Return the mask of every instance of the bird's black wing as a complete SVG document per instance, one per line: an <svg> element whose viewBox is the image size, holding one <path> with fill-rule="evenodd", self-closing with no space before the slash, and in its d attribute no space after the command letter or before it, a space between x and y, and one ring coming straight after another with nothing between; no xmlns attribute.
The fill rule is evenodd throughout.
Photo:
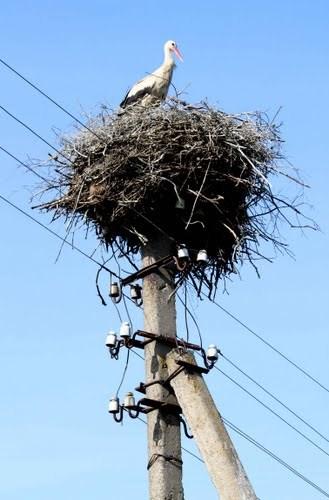
<svg viewBox="0 0 329 500"><path fill-rule="evenodd" d="M129 90L120 105L120 107L124 109L127 106L137 102L147 95L152 95L152 91L153 87L152 86L148 86L136 92L132 95L128 96L131 91L131 89Z"/></svg>

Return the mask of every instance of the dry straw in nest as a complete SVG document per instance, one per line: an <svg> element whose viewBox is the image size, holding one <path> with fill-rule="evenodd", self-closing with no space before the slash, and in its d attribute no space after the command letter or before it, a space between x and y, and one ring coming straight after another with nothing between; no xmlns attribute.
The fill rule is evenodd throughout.
<svg viewBox="0 0 329 500"><path fill-rule="evenodd" d="M277 249L286 248L277 231L278 219L283 219L292 226L299 225L289 217L301 215L297 204L273 193L270 182L274 176L283 175L290 181L300 182L281 170L281 142L278 127L261 114L230 115L203 103L194 106L172 99L164 105L146 108L136 106L120 115L105 109L88 123L89 130L80 130L74 135L61 137L61 155L49 162L55 176L51 182L51 199L42 205L41 209L53 212L54 219L63 216L71 220L71 227L82 221L88 228L93 227L99 239L107 246L118 244L124 254L131 257L151 240L166 236L172 242L172 252L176 252L177 243L186 243L193 257L199 249L206 249L210 258L206 267L190 266L186 275L199 291L203 282L211 292L215 290L219 279L236 271L236 264L246 259L253 264L262 256L259 247L262 241L271 242Z"/></svg>

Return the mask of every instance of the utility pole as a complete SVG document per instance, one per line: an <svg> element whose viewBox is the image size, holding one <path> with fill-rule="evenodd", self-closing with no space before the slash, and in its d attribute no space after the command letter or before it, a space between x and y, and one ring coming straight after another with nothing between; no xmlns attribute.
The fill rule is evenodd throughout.
<svg viewBox="0 0 329 500"><path fill-rule="evenodd" d="M186 420L192 432L212 480L222 500L257 500L256 496L240 461L236 451L219 413L201 374L194 370L193 366L178 373L170 382ZM174 349L167 356L167 363L169 375L177 370L177 360L185 362L188 366L196 364L193 354L189 352L183 354Z"/></svg>
<svg viewBox="0 0 329 500"><path fill-rule="evenodd" d="M174 412L167 412L162 409L156 409L148 414L147 430L148 436L148 442L149 496L150 500L183 500L181 440L180 431L180 423L178 414ZM166 271L162 271L166 276L166 280L156 273L150 274L143 279L144 330L157 334L176 338L176 315L174 285L173 277ZM159 380L165 380L168 376L168 371L165 359L171 348L154 340L145 346L145 359L146 385ZM150 265L170 253L170 241L165 237L161 237L149 243L142 251L143 267ZM146 397L153 400L171 403L176 403L176 399L171 395L169 391L161 385L156 383L146 388Z"/></svg>

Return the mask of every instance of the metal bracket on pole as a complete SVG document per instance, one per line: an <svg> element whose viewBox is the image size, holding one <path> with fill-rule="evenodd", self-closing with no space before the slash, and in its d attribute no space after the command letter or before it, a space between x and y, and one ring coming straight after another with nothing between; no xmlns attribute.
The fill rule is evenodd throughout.
<svg viewBox="0 0 329 500"><path fill-rule="evenodd" d="M175 348L181 349L185 352L188 350L197 351L201 353L204 362L205 368L193 365L189 366L188 363L181 361L181 366L190 371L207 374L213 367L218 358L208 358L208 355L205 351L202 346L181 340L177 338L174 338L159 334L160 335L141 330L137 330L130 339L126 340L126 346L129 348L134 347L142 349L148 344L154 341ZM136 338L139 336L148 340L142 341ZM216 354L221 352L214 346L212 347L216 349ZM150 384L160 383L160 382L153 382Z"/></svg>
<svg viewBox="0 0 329 500"><path fill-rule="evenodd" d="M195 364L182 360L178 359L176 362L179 366L184 368L184 369L190 373L196 373L203 374L201 373L207 374L209 371L209 369L201 367Z"/></svg>
<svg viewBox="0 0 329 500"><path fill-rule="evenodd" d="M171 347L181 347L186 350L189 349L196 351L202 351L202 349L199 345L184 341L177 338L169 337L164 335L160 335L145 331L141 330L137 330L129 341L129 346L143 348L143 346L150 342L155 341L167 345ZM145 338L150 340L142 342L136 339L137 335L138 336Z"/></svg>
<svg viewBox="0 0 329 500"><path fill-rule="evenodd" d="M170 384L170 381L178 375L184 368L183 367L179 367L171 373L166 379L162 380L157 380L147 383L140 382L139 386L134 389L142 394L146 394L146 388L147 388L156 384L158 384L166 388L169 392L173 394L173 390Z"/></svg>
<svg viewBox="0 0 329 500"><path fill-rule="evenodd" d="M173 257L172 255L168 255L158 260L150 265L143 268L123 279L121 281L122 286L125 286L139 279L145 278L147 276L152 273L157 272L160 268L165 266L169 264L173 261Z"/></svg>
<svg viewBox="0 0 329 500"><path fill-rule="evenodd" d="M169 403L148 398L143 398L139 401L139 405L143 405L143 407L139 406L141 412L145 414L149 413L157 409L161 409L162 412L165 412L169 414L176 414L178 415L182 413L182 410L180 406L172 403Z"/></svg>

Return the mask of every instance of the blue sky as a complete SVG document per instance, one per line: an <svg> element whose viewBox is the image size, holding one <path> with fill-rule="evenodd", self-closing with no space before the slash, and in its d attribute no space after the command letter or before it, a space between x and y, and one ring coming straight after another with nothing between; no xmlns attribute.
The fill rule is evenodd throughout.
<svg viewBox="0 0 329 500"><path fill-rule="evenodd" d="M194 102L205 98L228 112L262 110L274 115L280 106L285 153L312 188L306 193L310 215L317 220L322 232L301 232L281 228L296 258L278 256L274 264L262 263L260 281L246 265L229 286L229 295L217 297L222 304L328 386L328 229L328 130L327 119L329 78L327 32L329 9L327 1L275 1L190 2L169 3L120 1L14 1L3 4L0 18L1 56L75 114L93 113L103 101L115 108L131 84L161 62L164 40L176 39L185 58L173 77L176 88L187 90L186 99ZM106 412L108 398L116 391L125 360L110 361L103 344L107 329L119 327L114 309L100 305L94 286L96 266L70 249L65 249L56 265L59 242L1 201L0 219L2 227L0 269L1 283L0 402L0 466L2 474L0 497L9 500L65 500L145 498L147 489L145 425L127 419L122 426L114 423ZM191 301L206 343L216 342L224 353L326 435L328 431L329 394L309 382L213 305ZM211 373L206 380L223 414L323 488L329 490L328 457L308 444L218 373ZM259 497L263 500L314 500L322 496L234 433L231 434ZM56 143L54 129L71 130L73 121L0 66L1 103L51 142ZM38 181L1 152L0 193L29 211L31 194L38 190ZM50 149L0 112L1 144L22 159L45 157ZM184 454L184 486L188 500L218 498L203 465L194 458ZM329 452L329 445L292 418L222 360L222 368ZM132 356L122 395L144 379L142 362ZM75 243L90 252L96 242L79 234ZM132 310L134 326L141 327L143 318ZM62 220L51 227L64 235ZM47 225L49 217L32 212ZM192 441L183 445L197 453ZM107 276L102 277L104 289L107 285Z"/></svg>

